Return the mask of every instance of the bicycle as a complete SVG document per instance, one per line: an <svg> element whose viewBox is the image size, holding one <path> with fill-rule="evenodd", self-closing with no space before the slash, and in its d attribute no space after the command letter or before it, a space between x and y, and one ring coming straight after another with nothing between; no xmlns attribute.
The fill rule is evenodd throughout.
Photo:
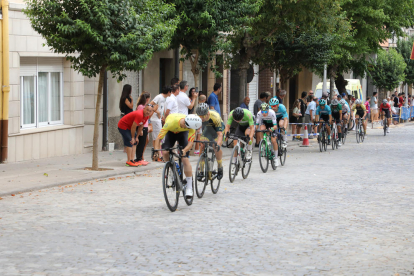
<svg viewBox="0 0 414 276"><path fill-rule="evenodd" d="M283 142L282 129L285 133L286 132L284 128L278 128L277 133L278 154L280 158L281 165L284 166L286 159L287 152L287 148L283 147Z"/></svg>
<svg viewBox="0 0 414 276"><path fill-rule="evenodd" d="M183 171L182 158L182 148L179 146L173 148L167 149L162 149L169 152L169 160L165 164L162 175L162 181L164 197L166 202L167 206L171 212L175 212L178 206L180 192L182 191L183 196L185 201L188 206L192 205L193 197L189 199L186 198L185 194L187 183L183 176L184 175ZM160 151L162 150L158 150L152 149L152 152ZM178 159L178 164L174 159L174 157ZM178 150L179 154L175 153L174 150ZM193 189L194 191L194 181L192 181Z"/></svg>
<svg viewBox="0 0 414 276"><path fill-rule="evenodd" d="M246 151L245 149L249 141L249 137L243 136L239 136L235 134L230 134L225 136L233 140L237 139L237 143L234 147L230 158L229 175L229 179L232 184L241 167L242 171L242 175L243 179L246 179L250 171L252 160L252 158L249 160L246 159ZM236 161L233 160L236 154Z"/></svg>
<svg viewBox="0 0 414 276"><path fill-rule="evenodd" d="M388 123L387 119L385 115L383 115L384 118L383 121L382 125L383 123L384 136L386 136L387 131L388 127Z"/></svg>
<svg viewBox="0 0 414 276"><path fill-rule="evenodd" d="M196 174L195 181L196 193L198 198L202 198L204 194L206 187L210 180L211 189L214 195L218 192L221 180L217 179L218 175L218 162L217 164L214 148L217 147L217 143L213 141L194 141L196 142L204 144L204 149L201 153L196 167ZM200 177L200 172L202 174Z"/></svg>
<svg viewBox="0 0 414 276"><path fill-rule="evenodd" d="M335 121L334 120L331 130L331 140L332 150L338 149L339 140L338 135L337 125Z"/></svg>
<svg viewBox="0 0 414 276"><path fill-rule="evenodd" d="M229 138L228 137L227 141L223 141L222 147L225 148L231 148L231 146L233 143L233 139ZM230 132L229 130L230 133L234 132L236 128L232 126L230 128Z"/></svg>
<svg viewBox="0 0 414 276"><path fill-rule="evenodd" d="M341 126L342 132L342 143L344 146L346 139L346 137L348 132L348 128L346 127L345 120L343 120L342 123L342 128Z"/></svg>
<svg viewBox="0 0 414 276"><path fill-rule="evenodd" d="M260 142L259 145L259 163L263 173L266 173L268 169L269 161L271 162L272 168L274 170L278 169L277 168L273 161L274 158L278 158L279 157L273 155L273 150L272 152L273 147L271 143L271 138L270 130L266 129L267 130L256 130L256 132L263 132L263 138Z"/></svg>
<svg viewBox="0 0 414 276"><path fill-rule="evenodd" d="M356 127L356 139L357 143L363 142L364 140L365 135L362 123L363 119L361 118L359 118L355 120L357 120Z"/></svg>
<svg viewBox="0 0 414 276"><path fill-rule="evenodd" d="M325 151L327 150L328 140L328 136L326 126L326 122L322 122L322 124L321 128L319 132L318 140L320 151L321 152Z"/></svg>

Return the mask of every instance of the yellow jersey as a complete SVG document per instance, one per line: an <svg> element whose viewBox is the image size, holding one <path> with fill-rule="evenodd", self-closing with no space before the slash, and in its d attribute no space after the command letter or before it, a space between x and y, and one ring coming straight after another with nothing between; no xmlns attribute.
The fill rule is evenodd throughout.
<svg viewBox="0 0 414 276"><path fill-rule="evenodd" d="M193 129L184 128L180 127L180 120L185 118L187 116L179 113L169 114L168 116L163 127L160 132L157 138L161 140L162 139L163 139L168 132L179 133L188 131L188 141L193 142L195 139L195 130Z"/></svg>
<svg viewBox="0 0 414 276"><path fill-rule="evenodd" d="M364 104L362 102L358 107L355 103L352 107L352 111L356 110L359 111L364 111L365 113L366 109L366 108Z"/></svg>

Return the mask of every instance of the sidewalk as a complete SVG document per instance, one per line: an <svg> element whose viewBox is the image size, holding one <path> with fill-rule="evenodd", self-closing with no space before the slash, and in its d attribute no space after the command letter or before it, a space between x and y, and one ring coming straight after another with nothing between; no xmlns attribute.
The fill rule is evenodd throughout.
<svg viewBox="0 0 414 276"><path fill-rule="evenodd" d="M123 151L115 151L113 152L99 152L99 167L108 169L110 170L97 171L85 170L86 167L91 167L92 163L92 153L71 156L47 158L39 160L19 162L8 164L0 164L0 196L8 196L19 193L59 186L90 181L98 179L145 172L164 167L164 163L152 162L146 166L134 167L125 167L126 155ZM148 147L145 152L144 159L150 161L151 148ZM190 159L194 169L198 160L198 156L191 156ZM232 154L230 150L225 149L223 153L223 158Z"/></svg>

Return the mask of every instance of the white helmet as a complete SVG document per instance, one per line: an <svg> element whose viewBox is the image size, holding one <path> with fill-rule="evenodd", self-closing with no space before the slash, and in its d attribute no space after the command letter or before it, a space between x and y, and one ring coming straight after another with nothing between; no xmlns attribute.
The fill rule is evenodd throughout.
<svg viewBox="0 0 414 276"><path fill-rule="evenodd" d="M341 105L345 105L346 104L346 100L345 99L341 99L340 102Z"/></svg>
<svg viewBox="0 0 414 276"><path fill-rule="evenodd" d="M194 129L199 129L202 125L202 121L200 117L194 114L190 114L185 117L185 124L187 128Z"/></svg>
<svg viewBox="0 0 414 276"><path fill-rule="evenodd" d="M358 98L355 102L355 104L361 104L363 102L359 99Z"/></svg>

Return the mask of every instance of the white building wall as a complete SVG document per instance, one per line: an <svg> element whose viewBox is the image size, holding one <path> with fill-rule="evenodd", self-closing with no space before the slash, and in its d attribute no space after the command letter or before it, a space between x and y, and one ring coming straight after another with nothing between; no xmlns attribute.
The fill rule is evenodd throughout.
<svg viewBox="0 0 414 276"><path fill-rule="evenodd" d="M185 80L188 82L189 88L195 87L195 83L193 74L191 70L191 63L189 60L185 60L183 63L183 80ZM202 88L202 72L200 69L199 80L199 92Z"/></svg>
<svg viewBox="0 0 414 276"><path fill-rule="evenodd" d="M248 94L250 99L249 108L250 111L253 112L254 108L253 109L255 101L258 99L259 81L259 65L254 65L253 67L255 72L253 80L248 84Z"/></svg>

